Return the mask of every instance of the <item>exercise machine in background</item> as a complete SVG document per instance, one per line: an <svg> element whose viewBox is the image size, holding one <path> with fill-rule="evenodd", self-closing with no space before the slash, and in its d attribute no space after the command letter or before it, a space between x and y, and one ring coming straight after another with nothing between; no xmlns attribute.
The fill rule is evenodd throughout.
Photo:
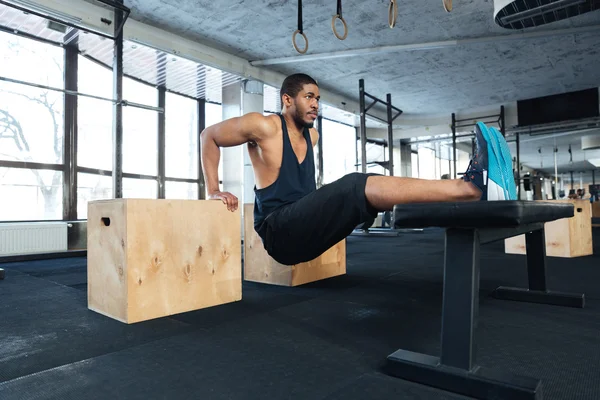
<svg viewBox="0 0 600 400"><path fill-rule="evenodd" d="M384 168L387 172L389 176L394 176L394 157L393 134L393 121L401 115L403 111L392 105L391 94L387 93L385 101L378 98L365 91L365 86L364 79L359 79L359 86L360 108L360 133L357 139L360 140L360 158L361 162L356 165L361 167L362 174L367 172L367 165L378 165ZM359 225L351 235L367 235L390 236L396 236L402 233L420 231L423 229L394 229L392 222L392 211L387 211L382 213L376 218ZM368 116L387 125L387 141L382 139L373 139L367 138L366 117ZM386 146L388 151L387 157L384 156L384 161L379 161L367 162L367 144L382 145L385 151ZM378 103L386 107L387 115L386 121L368 112ZM367 106L367 99L369 103Z"/></svg>

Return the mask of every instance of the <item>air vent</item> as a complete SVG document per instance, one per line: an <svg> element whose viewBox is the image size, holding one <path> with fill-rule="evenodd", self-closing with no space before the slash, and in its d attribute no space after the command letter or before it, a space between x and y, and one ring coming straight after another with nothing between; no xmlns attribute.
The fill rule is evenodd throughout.
<svg viewBox="0 0 600 400"><path fill-rule="evenodd" d="M534 27L574 17L589 12L600 10L600 0L494 0L494 15L495 21L499 26L509 29L522 29Z"/></svg>
<svg viewBox="0 0 600 400"><path fill-rule="evenodd" d="M600 149L600 134L594 134L596 135L585 136L581 138L581 142L582 150L591 150Z"/></svg>

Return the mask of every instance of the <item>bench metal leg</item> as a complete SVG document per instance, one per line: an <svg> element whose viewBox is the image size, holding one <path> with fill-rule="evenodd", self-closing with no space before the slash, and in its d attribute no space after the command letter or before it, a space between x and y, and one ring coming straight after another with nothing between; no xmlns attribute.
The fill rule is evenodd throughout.
<svg viewBox="0 0 600 400"><path fill-rule="evenodd" d="M541 399L541 383L538 379L516 376L487 369L477 366L473 332L478 312L479 290L479 251L480 245L478 232L474 230L447 229L446 237L441 343L441 356L437 357L403 350L398 350L387 357L386 370L391 375L445 390L481 399Z"/></svg>
<svg viewBox="0 0 600 400"><path fill-rule="evenodd" d="M543 227L541 229L535 230L526 234L526 246L529 289L506 287L498 287L493 294L496 298L507 300L538 303L579 308L583 308L585 304L585 299L584 294L576 294L548 291L546 284L546 260L545 231Z"/></svg>

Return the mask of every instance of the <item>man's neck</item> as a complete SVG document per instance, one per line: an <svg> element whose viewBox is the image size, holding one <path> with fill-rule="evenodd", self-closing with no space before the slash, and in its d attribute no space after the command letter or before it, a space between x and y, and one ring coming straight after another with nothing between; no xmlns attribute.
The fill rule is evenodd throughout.
<svg viewBox="0 0 600 400"><path fill-rule="evenodd" d="M284 119L285 119L288 131L288 133L294 136L299 138L304 136L303 135L304 127L298 127L298 126L295 121L291 116L284 114L283 115Z"/></svg>

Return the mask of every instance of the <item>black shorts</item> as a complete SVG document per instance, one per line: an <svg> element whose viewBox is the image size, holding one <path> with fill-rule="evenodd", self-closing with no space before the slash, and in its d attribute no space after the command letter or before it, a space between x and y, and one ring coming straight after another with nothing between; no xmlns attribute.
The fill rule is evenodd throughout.
<svg viewBox="0 0 600 400"><path fill-rule="evenodd" d="M313 260L345 238L360 224L376 217L378 212L367 201L365 194L365 189L367 178L376 174L351 173L334 182L327 184L296 202L279 208L267 216L257 232L263 240L264 246L269 255L278 262L285 265L292 265Z"/></svg>

